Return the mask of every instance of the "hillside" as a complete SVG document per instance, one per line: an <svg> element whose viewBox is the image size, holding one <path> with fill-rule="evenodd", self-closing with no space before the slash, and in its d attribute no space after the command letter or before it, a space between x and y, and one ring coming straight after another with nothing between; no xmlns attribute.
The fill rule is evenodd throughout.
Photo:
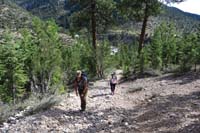
<svg viewBox="0 0 200 133"><path fill-rule="evenodd" d="M70 11L70 9L67 3L68 3L67 0L15 0L15 1L18 5L22 7L28 11L29 11L34 15L39 17L44 20L52 18L56 20L59 25L65 27L69 24L67 24L67 19L66 17Z"/></svg>
<svg viewBox="0 0 200 133"><path fill-rule="evenodd" d="M39 17L44 20L52 19L56 20L57 24L65 29L69 29L69 17L72 11L77 10L78 10L77 7L73 7L68 1L68 0L34 0L15 0L16 3L23 8L30 12L34 15ZM199 26L200 22L200 16L198 15L193 14L184 12L178 9L173 7L163 6L163 10L162 12L159 16L155 17L150 17L148 22L147 29L147 35L150 36L157 25L158 26L160 23L165 22L174 23L178 32L183 33L190 33L196 31L196 28ZM126 22L118 22L117 26L114 26L109 29L107 33L102 34L98 35L98 39L103 39L107 38L112 44L127 43L131 43L135 40L136 40L140 32L142 26L142 22L133 22L130 21Z"/></svg>
<svg viewBox="0 0 200 133"><path fill-rule="evenodd" d="M22 8L18 6L14 3L13 2L0 0L0 30L9 29L16 31L18 29L25 27L29 27L31 22L31 19L32 15L28 12Z"/></svg>
<svg viewBox="0 0 200 133"><path fill-rule="evenodd" d="M176 78L172 75L165 75L158 77L141 79L137 79L133 81L125 82L121 84L117 87L115 95L110 95L110 90L106 80L97 81L89 88L87 109L84 113L79 111L80 102L78 97L71 93L62 97L62 102L48 110L34 115L23 118L12 118L10 121L0 128L0 132L60 132L64 133L73 132L94 133L92 132L101 133L144 133L200 133L200 108L199 75L189 73Z"/></svg>
<svg viewBox="0 0 200 133"><path fill-rule="evenodd" d="M164 9L164 13L162 14L158 17L159 21L170 21L174 23L175 23L176 26L179 31L186 33L195 31L196 29L200 24L200 15L193 14L185 12L182 11L174 7L166 7L165 5Z"/></svg>
<svg viewBox="0 0 200 133"><path fill-rule="evenodd" d="M17 34L21 28L31 28L32 20L34 16L31 13L24 9L19 6L13 2L11 1L13 0L9 0L3 1L5 0L0 0L0 36L1 36L3 32L7 29L14 33L17 37L16 33ZM61 33L59 34L61 38L64 43L68 43L72 42L72 38L65 34Z"/></svg>
<svg viewBox="0 0 200 133"><path fill-rule="evenodd" d="M31 12L35 15L38 16L43 19L47 19L52 18L56 19L58 24L64 27L68 27L68 21L67 16L69 16L71 11L76 10L75 7L71 6L68 1L69 0L56 0L58 1L52 0L15 0L17 4ZM200 16L198 15L193 14L185 12L173 7L163 6L163 13L157 17L154 17L150 19L148 28L152 31L153 30L155 26L164 21L169 21L175 23L175 24L179 30L185 32L189 32L194 31L196 26L200 23ZM134 30L137 32L140 28L141 23L133 23L131 26L133 31ZM130 29L130 27L123 26L122 26L124 30L124 28ZM130 26L130 24L126 24L128 25Z"/></svg>

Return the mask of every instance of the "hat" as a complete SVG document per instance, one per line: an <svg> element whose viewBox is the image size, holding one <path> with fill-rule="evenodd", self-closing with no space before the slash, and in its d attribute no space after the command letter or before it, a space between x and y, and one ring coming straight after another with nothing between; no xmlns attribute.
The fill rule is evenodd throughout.
<svg viewBox="0 0 200 133"><path fill-rule="evenodd" d="M81 75L83 73L79 70L77 70L76 74L79 75Z"/></svg>

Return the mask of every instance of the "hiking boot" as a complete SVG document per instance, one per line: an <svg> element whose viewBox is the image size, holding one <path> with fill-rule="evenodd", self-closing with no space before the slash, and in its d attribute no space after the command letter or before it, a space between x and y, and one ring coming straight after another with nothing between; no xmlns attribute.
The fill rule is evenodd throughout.
<svg viewBox="0 0 200 133"><path fill-rule="evenodd" d="M84 112L85 110L86 109L81 109L80 112Z"/></svg>

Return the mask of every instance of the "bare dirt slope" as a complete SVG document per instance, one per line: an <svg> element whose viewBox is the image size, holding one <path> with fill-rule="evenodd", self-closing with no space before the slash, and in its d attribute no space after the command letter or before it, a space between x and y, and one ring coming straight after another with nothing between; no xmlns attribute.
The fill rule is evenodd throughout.
<svg viewBox="0 0 200 133"><path fill-rule="evenodd" d="M107 80L96 81L93 86L90 86L88 97L87 111L83 112L79 111L80 102L78 97L76 97L73 93L65 97L60 104L44 112L20 119L14 124L10 124L0 130L1 132L18 133L27 132L32 133L39 132L46 133L44 132L61 133L65 132L68 133L92 133L97 132L102 133L106 132L121 133L184 133L200 133L200 76L197 74L188 74L183 76L175 77L171 75L166 75L159 77L141 79L125 82L119 85L116 90L116 94L114 96L110 95L110 91Z"/></svg>

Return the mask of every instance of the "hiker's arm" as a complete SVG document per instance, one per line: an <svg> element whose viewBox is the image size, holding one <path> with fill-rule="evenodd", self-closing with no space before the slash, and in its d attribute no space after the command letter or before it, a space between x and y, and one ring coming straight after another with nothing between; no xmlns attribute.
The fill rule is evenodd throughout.
<svg viewBox="0 0 200 133"><path fill-rule="evenodd" d="M77 97L78 95L77 83L75 79L74 81L74 88L76 95Z"/></svg>
<svg viewBox="0 0 200 133"><path fill-rule="evenodd" d="M116 79L117 83L116 82L117 86L119 82L118 83L118 79L116 75Z"/></svg>
<svg viewBox="0 0 200 133"><path fill-rule="evenodd" d="M87 90L88 84L87 86L87 81L84 81L84 85L83 94L85 94Z"/></svg>

